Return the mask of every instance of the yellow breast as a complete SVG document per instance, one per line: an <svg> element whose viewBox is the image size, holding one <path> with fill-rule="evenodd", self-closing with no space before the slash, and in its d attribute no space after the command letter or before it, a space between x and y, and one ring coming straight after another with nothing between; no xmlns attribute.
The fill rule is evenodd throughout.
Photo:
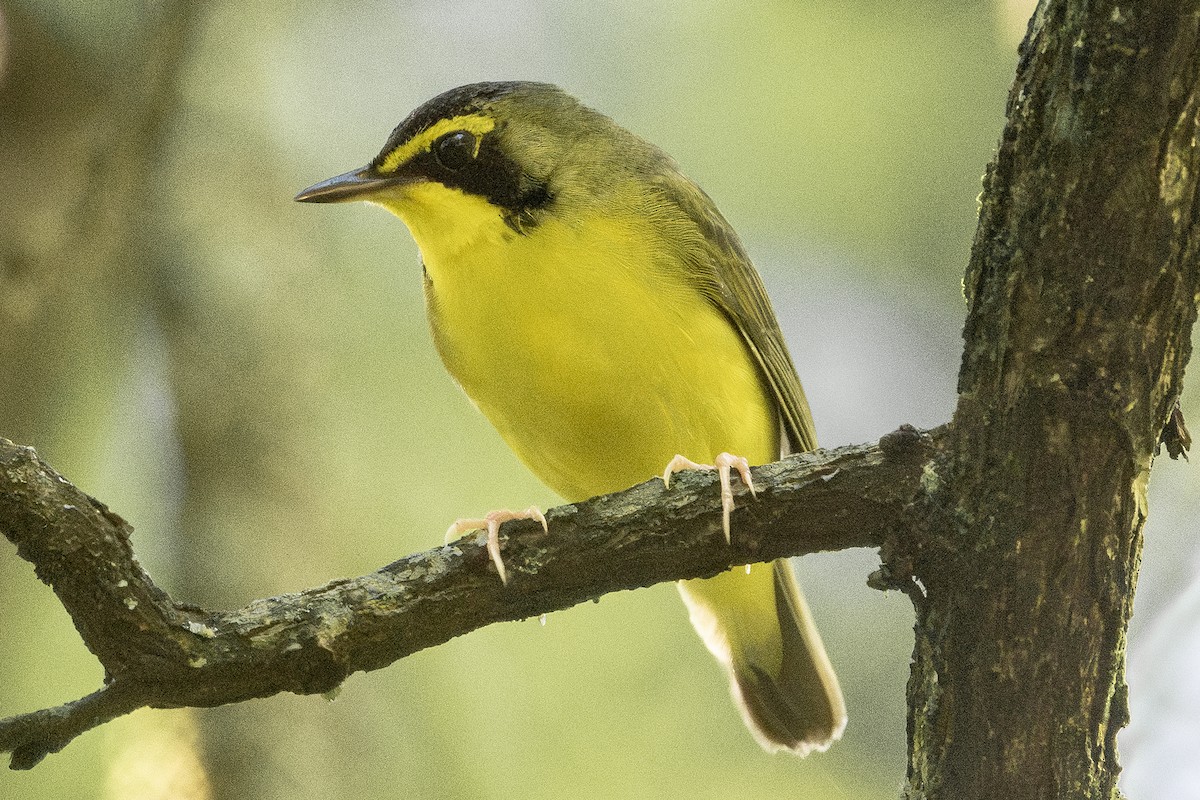
<svg viewBox="0 0 1200 800"><path fill-rule="evenodd" d="M410 189L402 205L379 201L407 222L421 251L427 276L426 295L435 341L447 368L529 468L560 495L572 501L624 488L658 473L676 452L707 463L722 450L739 453L760 464L778 457L778 417L738 330L688 280L687 272L641 213L620 217L592 212L565 219L553 215L522 234L512 230L488 202L433 183Z"/></svg>

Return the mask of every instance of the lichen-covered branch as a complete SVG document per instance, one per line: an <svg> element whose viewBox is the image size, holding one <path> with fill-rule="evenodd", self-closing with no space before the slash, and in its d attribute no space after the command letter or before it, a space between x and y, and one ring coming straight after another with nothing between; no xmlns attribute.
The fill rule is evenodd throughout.
<svg viewBox="0 0 1200 800"><path fill-rule="evenodd" d="M0 530L59 597L87 645L107 670L106 688L74 703L0 721L0 751L11 752L13 768L28 768L90 728L140 707L214 706L287 691L302 694L327 692L354 672L381 668L400 658L491 623L540 615L612 592L677 579L710 576L735 565L824 550L880 545L899 530L943 430L924 433L905 427L873 444L805 454L754 470L758 499L739 495L732 546L725 544L714 476L684 473L667 489L656 479L624 492L548 511L549 533L533 522L509 522L500 529L510 583L501 585L478 535L402 559L372 573L293 594L260 600L235 611L210 611L182 604L159 590L136 562L125 521L66 481L28 448L0 439Z"/></svg>

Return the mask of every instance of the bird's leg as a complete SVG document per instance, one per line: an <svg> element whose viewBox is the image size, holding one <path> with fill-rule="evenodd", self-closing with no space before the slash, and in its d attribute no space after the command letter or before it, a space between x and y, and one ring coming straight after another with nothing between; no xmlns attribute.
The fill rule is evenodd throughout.
<svg viewBox="0 0 1200 800"><path fill-rule="evenodd" d="M468 531L479 530L487 530L487 550L503 584L507 585L507 573L501 556L498 531L501 524L508 521L518 519L532 519L540 522L544 530L548 531L548 525L544 514L534 505L522 511L515 511L504 509L489 512L484 518L460 519L451 524L446 533L446 542Z"/></svg>
<svg viewBox="0 0 1200 800"><path fill-rule="evenodd" d="M681 455L676 455L667 465L662 476L665 486L669 487L671 474L686 469L717 470L719 476L723 514L723 529L727 543L731 543L730 514L734 507L734 502L731 484L731 469L735 469L752 495L756 496L748 462L746 458L722 452L715 459L715 465L699 464Z"/></svg>

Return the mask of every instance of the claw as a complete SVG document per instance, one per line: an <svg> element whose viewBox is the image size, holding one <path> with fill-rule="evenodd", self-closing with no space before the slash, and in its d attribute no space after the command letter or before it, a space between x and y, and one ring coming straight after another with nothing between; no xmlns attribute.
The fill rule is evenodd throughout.
<svg viewBox="0 0 1200 800"><path fill-rule="evenodd" d="M665 486L669 488L671 474L686 469L717 470L719 477L723 514L723 529L727 543L731 545L730 514L734 507L734 501L731 483L731 470L735 469L752 495L756 497L756 492L750 471L750 467L746 458L723 452L715 458L715 465L699 464L677 454L668 464L662 476Z"/></svg>
<svg viewBox="0 0 1200 800"><path fill-rule="evenodd" d="M543 513L534 505L522 511L515 511L504 509L489 512L484 518L460 519L451 524L446 533L446 541L473 530L487 530L487 550L503 584L507 585L507 572L500 552L499 527L505 522L518 519L532 519L540 522L544 530L548 532L548 523Z"/></svg>

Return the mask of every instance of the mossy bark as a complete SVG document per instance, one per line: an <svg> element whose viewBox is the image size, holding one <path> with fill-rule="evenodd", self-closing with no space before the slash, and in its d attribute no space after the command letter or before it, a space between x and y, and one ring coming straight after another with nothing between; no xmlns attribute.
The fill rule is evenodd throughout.
<svg viewBox="0 0 1200 800"><path fill-rule="evenodd" d="M910 756L906 793L909 798L1118 798L1116 734L1126 721L1125 649L1146 516L1146 484L1162 430L1172 414L1189 351L1198 288L1197 151L1200 2L1174 0L1129 4L1071 1L1042 3L1030 26L1009 100L1007 127L985 181L980 221L964 284L969 307L958 403L945 448L930 468L922 507L932 536L907 557L925 592L917 598L915 658L909 686Z"/></svg>

